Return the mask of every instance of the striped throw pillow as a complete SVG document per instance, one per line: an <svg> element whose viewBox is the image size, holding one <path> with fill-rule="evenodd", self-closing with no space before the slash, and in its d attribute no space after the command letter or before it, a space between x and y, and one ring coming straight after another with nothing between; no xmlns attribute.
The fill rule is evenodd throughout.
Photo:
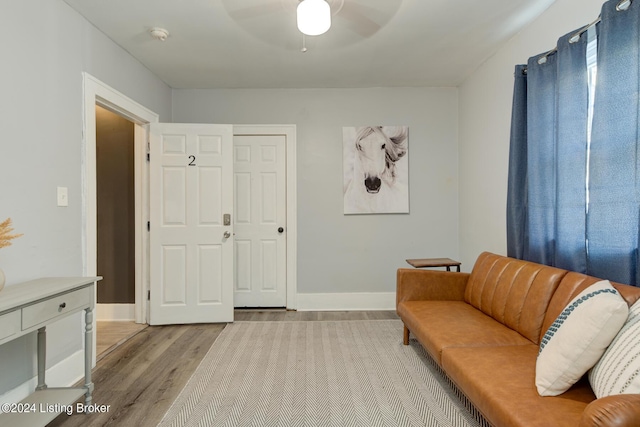
<svg viewBox="0 0 640 427"><path fill-rule="evenodd" d="M540 396L556 396L566 391L596 364L627 319L629 308L626 302L609 281L604 280L587 287L569 303L546 332L541 341L539 353L536 361L535 384Z"/></svg>
<svg viewBox="0 0 640 427"><path fill-rule="evenodd" d="M632 305L629 311L629 317L624 325L602 357L589 373L589 380L595 394L598 398L617 394L631 394L640 393L640 300Z"/></svg>

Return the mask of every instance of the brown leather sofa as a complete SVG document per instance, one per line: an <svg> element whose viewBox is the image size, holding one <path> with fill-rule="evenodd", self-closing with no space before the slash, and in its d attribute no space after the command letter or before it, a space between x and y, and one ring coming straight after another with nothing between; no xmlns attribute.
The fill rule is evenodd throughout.
<svg viewBox="0 0 640 427"><path fill-rule="evenodd" d="M501 256L485 252L480 255L471 274L431 270L399 269L397 273L397 312L404 323L404 344L408 345L411 333L459 389L492 425L505 427L524 426L556 427L563 426L640 426L640 394L617 395L596 399L586 376L565 393L554 397L542 397L538 395L535 384L535 369L540 341L548 328L569 302L586 287L600 280L583 274ZM612 283L630 305L640 298L640 288Z"/></svg>

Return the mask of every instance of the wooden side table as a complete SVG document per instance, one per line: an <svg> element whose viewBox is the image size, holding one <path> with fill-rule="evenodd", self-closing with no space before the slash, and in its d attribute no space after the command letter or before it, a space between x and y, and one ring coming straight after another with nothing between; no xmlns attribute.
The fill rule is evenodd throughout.
<svg viewBox="0 0 640 427"><path fill-rule="evenodd" d="M19 403L10 404L8 410L3 406L0 416L0 426L27 427L45 426L61 413L78 406L73 403L83 396L85 406L91 405L94 386L92 378L93 322L93 311L95 307L95 284L103 277L60 277L38 279L5 288L0 295L0 345L37 330L37 385L34 392ZM46 368L46 327L53 322L81 311L85 311L84 370L85 374L84 385L79 387L48 387L45 380Z"/></svg>
<svg viewBox="0 0 640 427"><path fill-rule="evenodd" d="M453 260L449 258L425 258L421 259L406 259L407 263L416 268L446 267L446 271L451 271L451 267L454 266L457 268L457 272L461 272L460 271L461 262Z"/></svg>

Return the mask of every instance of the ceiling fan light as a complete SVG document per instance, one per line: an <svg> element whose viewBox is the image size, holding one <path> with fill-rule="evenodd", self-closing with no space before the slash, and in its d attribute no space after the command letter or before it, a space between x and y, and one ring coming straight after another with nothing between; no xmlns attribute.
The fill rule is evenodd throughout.
<svg viewBox="0 0 640 427"><path fill-rule="evenodd" d="M329 4L324 0L302 0L297 7L297 21L298 29L304 34L311 36L320 35L328 31L331 25L331 12Z"/></svg>

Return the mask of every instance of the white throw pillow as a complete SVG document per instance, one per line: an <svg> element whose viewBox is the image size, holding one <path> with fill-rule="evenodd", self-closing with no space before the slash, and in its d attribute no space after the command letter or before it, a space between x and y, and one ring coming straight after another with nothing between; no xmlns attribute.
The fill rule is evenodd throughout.
<svg viewBox="0 0 640 427"><path fill-rule="evenodd" d="M595 365L619 331L627 319L629 310L626 302L609 282L605 280L596 283L583 290L576 298L569 303L546 332L541 342L536 364L536 377L535 381L538 392L541 396L555 396L561 394L567 390Z"/></svg>
<svg viewBox="0 0 640 427"><path fill-rule="evenodd" d="M630 308L628 319L605 353L589 373L589 381L597 398L618 394L633 394L640 393L640 300Z"/></svg>

